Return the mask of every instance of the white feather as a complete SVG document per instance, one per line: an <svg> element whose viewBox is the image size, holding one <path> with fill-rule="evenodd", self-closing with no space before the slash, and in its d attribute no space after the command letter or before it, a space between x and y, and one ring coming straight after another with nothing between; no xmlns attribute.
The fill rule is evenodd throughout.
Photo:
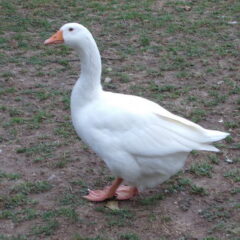
<svg viewBox="0 0 240 240"><path fill-rule="evenodd" d="M183 166L190 151L196 150L219 151L210 143L227 137L228 133L210 130L204 128L188 120L171 113L157 104L146 99L130 95L119 94L103 91L100 84L101 66L100 55L96 44L89 31L81 25L73 23L64 25L61 29L63 32L64 40L77 51L81 59L81 74L79 79L73 89L71 97L71 111L73 124L77 133L105 162L115 176L123 178L128 183L141 189L154 186L159 183L161 183L179 171ZM77 33L73 36L68 31L69 27L77 29Z"/></svg>

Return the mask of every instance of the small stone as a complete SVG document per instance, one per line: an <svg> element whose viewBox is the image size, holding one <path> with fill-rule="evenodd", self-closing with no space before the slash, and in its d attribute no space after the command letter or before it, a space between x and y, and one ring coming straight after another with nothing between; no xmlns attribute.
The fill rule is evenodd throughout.
<svg viewBox="0 0 240 240"><path fill-rule="evenodd" d="M228 158L228 157L224 160L228 163L233 163L233 160Z"/></svg>
<svg viewBox="0 0 240 240"><path fill-rule="evenodd" d="M223 81L218 81L217 84L220 85L225 82Z"/></svg>
<svg viewBox="0 0 240 240"><path fill-rule="evenodd" d="M228 23L228 24L232 24L233 25L239 23L236 21L231 21L229 22Z"/></svg>
<svg viewBox="0 0 240 240"><path fill-rule="evenodd" d="M183 7L185 11L190 11L192 8L191 7L186 5L186 6Z"/></svg>
<svg viewBox="0 0 240 240"><path fill-rule="evenodd" d="M109 77L106 77L104 81L105 83L109 83L113 80Z"/></svg>
<svg viewBox="0 0 240 240"><path fill-rule="evenodd" d="M48 178L48 181L50 181L56 178L56 176L57 175L53 174Z"/></svg>

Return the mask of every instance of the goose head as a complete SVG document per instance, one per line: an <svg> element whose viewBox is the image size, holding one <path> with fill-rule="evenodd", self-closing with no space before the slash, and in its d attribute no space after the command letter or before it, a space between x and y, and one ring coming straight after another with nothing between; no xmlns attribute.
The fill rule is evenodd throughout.
<svg viewBox="0 0 240 240"><path fill-rule="evenodd" d="M58 31L44 42L45 45L54 44L58 44L63 43L74 49L84 48L88 42L92 39L92 36L90 32L83 25L76 23L67 23L61 27L59 31Z"/></svg>

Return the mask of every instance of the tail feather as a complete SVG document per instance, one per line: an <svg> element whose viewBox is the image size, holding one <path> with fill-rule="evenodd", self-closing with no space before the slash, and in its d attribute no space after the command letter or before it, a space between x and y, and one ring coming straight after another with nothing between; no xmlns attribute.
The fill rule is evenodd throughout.
<svg viewBox="0 0 240 240"><path fill-rule="evenodd" d="M188 120L172 114L156 114L162 120L161 127L163 127L169 131L168 134L174 138L176 142L185 147L185 149L196 150L201 150L218 152L219 151L216 147L212 146L212 143L224 139L230 134L228 133L215 130L206 129L197 124L192 122Z"/></svg>
<svg viewBox="0 0 240 240"><path fill-rule="evenodd" d="M214 146L213 145L205 144L201 144L200 146L200 150L209 151L215 152L219 152L220 150Z"/></svg>
<svg viewBox="0 0 240 240"><path fill-rule="evenodd" d="M213 130L207 130L209 129L206 130L207 136L208 136L210 141L208 142L213 142L221 140L225 138L229 135L229 133Z"/></svg>
<svg viewBox="0 0 240 240"><path fill-rule="evenodd" d="M212 145L210 144L213 142L219 141L225 138L230 134L228 133L214 130L204 129L206 130L206 134L209 140L208 142L201 144L203 148L201 149L203 150L217 152L221 151L219 149Z"/></svg>

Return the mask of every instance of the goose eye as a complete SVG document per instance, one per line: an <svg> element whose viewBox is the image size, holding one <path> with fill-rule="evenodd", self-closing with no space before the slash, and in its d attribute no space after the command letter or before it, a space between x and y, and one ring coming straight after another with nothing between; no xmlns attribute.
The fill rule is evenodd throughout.
<svg viewBox="0 0 240 240"><path fill-rule="evenodd" d="M74 30L73 28L69 28L69 30L70 32Z"/></svg>

